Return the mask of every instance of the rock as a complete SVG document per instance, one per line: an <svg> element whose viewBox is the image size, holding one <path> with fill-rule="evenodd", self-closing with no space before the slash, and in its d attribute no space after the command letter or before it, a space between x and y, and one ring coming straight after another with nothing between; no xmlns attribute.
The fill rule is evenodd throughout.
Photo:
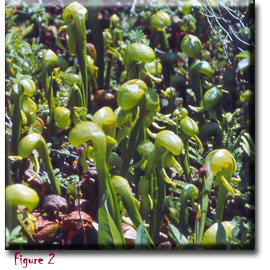
<svg viewBox="0 0 270 270"><path fill-rule="evenodd" d="M171 250L172 248L172 244L168 241L164 242L163 242L159 244L158 245L156 248L156 250Z"/></svg>
<svg viewBox="0 0 270 270"><path fill-rule="evenodd" d="M50 211L48 212L56 211L63 212L61 213L66 213L68 209L68 204L65 198L61 197L62 196L51 194L53 195L49 195L45 196L42 202L42 205L45 211Z"/></svg>
<svg viewBox="0 0 270 270"><path fill-rule="evenodd" d="M38 227L35 231L33 235L34 239L38 240L36 241L48 240L52 238L56 235L59 225L60 224L56 221L51 220L45 217L39 216L37 218L38 223Z"/></svg>
<svg viewBox="0 0 270 270"><path fill-rule="evenodd" d="M95 230L92 225L93 221L92 217L84 212L82 211L73 211L65 217L64 218L60 223L61 229L67 232L67 238L70 238L78 234L82 234L84 229L85 231L85 232L93 230Z"/></svg>

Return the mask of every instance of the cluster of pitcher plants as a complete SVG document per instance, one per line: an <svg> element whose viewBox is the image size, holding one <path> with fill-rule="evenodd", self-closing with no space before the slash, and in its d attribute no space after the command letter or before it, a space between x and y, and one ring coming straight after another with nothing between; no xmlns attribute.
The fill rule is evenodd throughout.
<svg viewBox="0 0 270 270"><path fill-rule="evenodd" d="M99 17L101 11L96 7L86 8L76 1L62 9L57 27L38 26L54 35L55 44L52 48L38 45L35 39L27 40L27 34L20 33L10 25L6 35L6 224L6 248L14 246L39 248L43 246L66 248L70 245L84 248L107 249L193 249L240 248L253 243L253 223L238 209L233 217L230 212L249 196L252 185L245 173L246 166L242 163L255 157L252 151L253 140L248 132L250 113L246 118L246 112L253 101L252 89L237 90L234 110L230 112L225 102L230 102L231 91L226 82L216 80L217 73L209 58L205 57L207 50L205 45L194 31L184 31L179 27L180 37L173 50L171 46L173 20L166 9L149 9L146 19L149 31L141 37L137 32L137 39L130 38L123 24L122 13L110 13L106 30ZM18 64L12 48L18 45L21 55L31 47L31 53L25 53L27 62L36 52L37 72L24 68L23 63ZM63 172L59 165L61 159L71 170ZM253 209L249 198L244 204L250 214ZM191 15L191 8L184 7L179 14ZM6 15L9 20L16 14L7 8ZM91 38L89 43L89 29Z"/></svg>

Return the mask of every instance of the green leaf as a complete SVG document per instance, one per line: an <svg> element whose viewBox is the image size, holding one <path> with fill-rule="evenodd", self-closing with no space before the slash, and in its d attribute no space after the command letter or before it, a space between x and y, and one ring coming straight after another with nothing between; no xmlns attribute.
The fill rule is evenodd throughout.
<svg viewBox="0 0 270 270"><path fill-rule="evenodd" d="M255 205L250 205L252 204L245 203L245 207L251 210L255 210Z"/></svg>
<svg viewBox="0 0 270 270"><path fill-rule="evenodd" d="M176 186L183 188L188 184L187 182L180 180L175 180L174 178L174 184L175 182ZM170 188L172 189L173 192L174 190L174 188Z"/></svg>
<svg viewBox="0 0 270 270"><path fill-rule="evenodd" d="M217 245L224 245L232 242L232 231L235 226L236 225L231 222L227 221L222 221L224 222L215 223L205 231L205 232L202 239L202 245L206 246L207 247L211 247Z"/></svg>
<svg viewBox="0 0 270 270"><path fill-rule="evenodd" d="M21 231L22 227L19 225L15 227L12 231L10 235L10 239L15 239Z"/></svg>
<svg viewBox="0 0 270 270"><path fill-rule="evenodd" d="M10 45L11 40L20 40L22 39L32 31L34 27L34 24L27 26L23 24L19 25L21 26L15 26L11 28L8 32L9 32L9 35L7 35L6 42L7 45Z"/></svg>
<svg viewBox="0 0 270 270"><path fill-rule="evenodd" d="M233 228L235 229L232 230L232 237L233 239L237 238L238 234L239 236L240 231L240 227L237 226Z"/></svg>
<svg viewBox="0 0 270 270"><path fill-rule="evenodd" d="M251 221L249 221L246 223L243 222L243 227L247 229L249 231L254 230L254 223Z"/></svg>
<svg viewBox="0 0 270 270"><path fill-rule="evenodd" d="M159 105L160 103L159 96L152 88L148 88L148 91L146 95L147 104L146 106L147 110L155 111L159 111L160 109L160 105Z"/></svg>
<svg viewBox="0 0 270 270"><path fill-rule="evenodd" d="M176 126L176 122L171 119L170 116L172 115L168 114L170 115L165 115L157 112L154 118L155 120L160 121L164 123L166 123L173 126Z"/></svg>
<svg viewBox="0 0 270 270"><path fill-rule="evenodd" d="M216 238L216 243L220 245L225 244L229 241L228 240L227 236L226 231L222 223L219 222L218 224Z"/></svg>
<svg viewBox="0 0 270 270"><path fill-rule="evenodd" d="M107 192L105 192L102 197L100 201L100 203L98 211L98 219L99 223L98 234L98 238L99 248L104 249L109 249L113 250L118 249L116 250L121 250L125 249L125 244L122 240L120 233L117 227L109 213L107 203L108 195L107 197ZM121 229L122 231L122 228L118 228Z"/></svg>
<svg viewBox="0 0 270 270"><path fill-rule="evenodd" d="M176 241L177 245L184 245L188 244L188 241L186 237L172 224L170 224L169 227L169 233L174 240Z"/></svg>
<svg viewBox="0 0 270 270"><path fill-rule="evenodd" d="M10 241L10 243L15 244L26 244L27 242L27 240L22 237L18 237L20 238L17 238L13 240Z"/></svg>
<svg viewBox="0 0 270 270"><path fill-rule="evenodd" d="M67 194L69 194L74 198L76 198L77 194L77 191L72 184L69 184L67 187L67 192L66 190Z"/></svg>
<svg viewBox="0 0 270 270"><path fill-rule="evenodd" d="M190 68L191 72L199 72L205 74L206 76L210 76L214 75L214 71L210 65L207 61L197 60L196 60L192 66Z"/></svg>
<svg viewBox="0 0 270 270"><path fill-rule="evenodd" d="M202 107L197 107L189 105L189 108L194 111L197 112L201 112L205 109Z"/></svg>
<svg viewBox="0 0 270 270"><path fill-rule="evenodd" d="M199 154L203 155L201 154L203 154L203 149L204 151L202 143L198 136L196 135L195 135L190 139L194 139L196 141L199 148L198 150Z"/></svg>
<svg viewBox="0 0 270 270"><path fill-rule="evenodd" d="M66 26L66 35L68 50L69 54L73 56L74 54L75 56L77 44L76 27L73 23L68 23Z"/></svg>
<svg viewBox="0 0 270 270"><path fill-rule="evenodd" d="M118 193L122 196L122 200L123 204L136 228L142 223L142 219L140 214L137 208L134 198L132 194L132 191L128 182L126 179L120 176L112 176L112 179L111 179L113 187L116 193Z"/></svg>
<svg viewBox="0 0 270 270"><path fill-rule="evenodd" d="M20 156L9 156L8 158L13 161L23 160L22 159L24 158Z"/></svg>
<svg viewBox="0 0 270 270"><path fill-rule="evenodd" d="M183 172L183 168L182 167L174 157L173 155L169 154L170 155L166 155L165 166L165 167L169 167L178 174L178 178L179 177L181 176Z"/></svg>
<svg viewBox="0 0 270 270"><path fill-rule="evenodd" d="M119 107L115 110L114 114L115 112L116 120L116 127L120 127L125 124L125 123L133 121L132 120L132 112L128 110L122 110L121 107Z"/></svg>
<svg viewBox="0 0 270 270"><path fill-rule="evenodd" d="M22 53L23 54L27 55L32 53L32 50L30 45L29 47L29 43L25 41L21 41L19 45L20 49Z"/></svg>
<svg viewBox="0 0 270 270"><path fill-rule="evenodd" d="M119 60L120 62L121 60L122 64L124 63L123 60L122 56L117 50L112 47L108 45L107 46L107 52L112 55L116 56Z"/></svg>
<svg viewBox="0 0 270 270"><path fill-rule="evenodd" d="M179 211L177 211L177 209L170 207L168 207L169 215L172 220L176 223L178 224L179 222Z"/></svg>
<svg viewBox="0 0 270 270"><path fill-rule="evenodd" d="M8 228L6 226L5 231L6 242L9 242L11 238L10 232Z"/></svg>
<svg viewBox="0 0 270 270"><path fill-rule="evenodd" d="M251 59L249 58L245 58L243 59L238 63L237 68L238 71L244 70L250 66L251 64Z"/></svg>
<svg viewBox="0 0 270 270"><path fill-rule="evenodd" d="M221 175L222 176L218 177L218 179L220 182L231 195L234 199L235 198L235 194L234 190L225 177Z"/></svg>
<svg viewBox="0 0 270 270"><path fill-rule="evenodd" d="M255 154L255 145L253 140L249 133L245 132L241 137L242 142L240 142L240 144L243 149L249 157L250 157Z"/></svg>
<svg viewBox="0 0 270 270"><path fill-rule="evenodd" d="M137 232L135 243L135 245L134 249L137 250L147 250L148 248L148 239L146 230L145 226L145 222L143 221L139 226Z"/></svg>
<svg viewBox="0 0 270 270"><path fill-rule="evenodd" d="M249 58L251 55L250 51L242 51L244 52L240 52L240 53L236 55L236 58Z"/></svg>
<svg viewBox="0 0 270 270"><path fill-rule="evenodd" d="M58 60L58 57L52 50L48 49L47 51L46 49L43 55L42 62L42 71L44 74L47 70L52 68L53 67L54 67Z"/></svg>
<svg viewBox="0 0 270 270"><path fill-rule="evenodd" d="M70 117L71 111L68 109L64 107L56 107L53 112L54 114L54 118L57 126L65 130L69 128L71 123L71 121Z"/></svg>
<svg viewBox="0 0 270 270"><path fill-rule="evenodd" d="M73 111L77 113L82 120L85 119L86 119L87 115L87 109L84 107L78 107L74 106L73 109Z"/></svg>
<svg viewBox="0 0 270 270"><path fill-rule="evenodd" d="M154 145L151 141L146 139L146 140L143 141L138 145L137 150L139 154L143 154L148 156L149 155L154 151Z"/></svg>
<svg viewBox="0 0 270 270"><path fill-rule="evenodd" d="M208 206L211 190L214 177L214 175L211 170L210 165L211 158L216 152L217 151L213 151L206 157L205 161L205 165L207 168L208 174L207 172L207 177L208 178L204 179L204 183L202 193L201 213L200 227L199 234L199 243L200 245L203 235L206 218L207 210L208 210Z"/></svg>
<svg viewBox="0 0 270 270"><path fill-rule="evenodd" d="M87 9L79 3L75 1L66 7L63 12L63 18L65 23L72 21L72 19L75 21L76 29L78 33L80 33L81 36L84 37L86 32L85 22L87 15Z"/></svg>
<svg viewBox="0 0 270 270"><path fill-rule="evenodd" d="M78 84L74 83L72 89L71 87L70 95L69 95L67 107L69 108L73 108L73 106L75 111L76 111L75 107L78 108L82 108L83 104L83 102L81 90L77 85ZM87 110L88 109L84 108L86 110L83 117L86 117L87 111ZM77 112L80 116L80 112L77 111Z"/></svg>
<svg viewBox="0 0 270 270"><path fill-rule="evenodd" d="M109 157L109 162L110 168L114 168L114 167L120 170L123 164L123 162L119 155L115 152L112 152Z"/></svg>

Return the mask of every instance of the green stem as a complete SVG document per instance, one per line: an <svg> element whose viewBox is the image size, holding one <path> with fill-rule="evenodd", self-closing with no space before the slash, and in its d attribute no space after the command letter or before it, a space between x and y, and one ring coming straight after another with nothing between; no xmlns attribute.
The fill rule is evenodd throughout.
<svg viewBox="0 0 270 270"><path fill-rule="evenodd" d="M208 207L211 190L214 177L213 173L210 170L206 179L204 179L204 183L203 187L202 192L201 212L200 225L198 236L198 244L201 244L202 239L204 231L205 224ZM209 164L209 161L208 162ZM208 166L209 168L209 165Z"/></svg>
<svg viewBox="0 0 270 270"><path fill-rule="evenodd" d="M38 159L36 155L32 153L31 154L29 157L30 160L33 164L35 168L35 174L33 175L29 178L28 179L27 181L29 182L36 178L38 176L40 169L40 167Z"/></svg>
<svg viewBox="0 0 270 270"><path fill-rule="evenodd" d="M126 177L128 170L129 165L132 157L133 157L134 153L135 152L138 139L138 132L140 124L140 119L138 119L138 120L132 131L130 135L128 146L127 148L125 157L123 159L123 165L121 169L121 176Z"/></svg>
<svg viewBox="0 0 270 270"><path fill-rule="evenodd" d="M187 235L188 231L187 230L188 212L188 203L186 199L182 200L181 201L181 205L179 217L179 228L180 232L184 234L185 235Z"/></svg>
<svg viewBox="0 0 270 270"><path fill-rule="evenodd" d="M202 99L203 95L202 91L201 78L200 72L196 71L192 71L191 68L192 64L194 63L194 59L193 59L189 57L188 61L189 67L189 79L190 85L195 95L196 101L197 106L202 106ZM200 122L204 121L202 120L204 119L199 119ZM202 118L201 115L200 118Z"/></svg>
<svg viewBox="0 0 270 270"><path fill-rule="evenodd" d="M127 150L126 154L123 159L123 165L121 171L121 177L122 175L125 179L127 174L129 165L132 157L133 157L138 144L140 143L139 138L140 137L143 141L143 137L145 137L145 134L144 136L140 136L141 128L143 127L144 123L145 114L146 106L146 99L147 98L143 97L139 104L140 108L140 113L139 118L136 123L131 132L130 136Z"/></svg>
<svg viewBox="0 0 270 270"><path fill-rule="evenodd" d="M219 184L218 191L217 200L216 211L215 222L221 222L222 220L224 208L224 206L226 198L227 191L225 187L221 184Z"/></svg>
<svg viewBox="0 0 270 270"><path fill-rule="evenodd" d="M157 31L158 39L159 43L160 41L161 48L164 52L168 52L169 50L169 45L167 37L167 34L165 30L164 29L161 31ZM162 61L163 70L162 71L164 77L164 81L167 88L168 87L170 86L170 71L172 66L173 65L166 62Z"/></svg>
<svg viewBox="0 0 270 270"><path fill-rule="evenodd" d="M200 219L197 217L199 216L198 209L197 210L195 222L195 231L194 233L195 237L194 241L196 245L198 245L200 240L199 239L200 235L199 237L200 227Z"/></svg>
<svg viewBox="0 0 270 270"><path fill-rule="evenodd" d="M162 31L158 31L157 34L158 32L158 39L161 45L161 49L166 52L169 51L169 45L167 37L167 34L164 28Z"/></svg>
<svg viewBox="0 0 270 270"><path fill-rule="evenodd" d="M109 55L108 63L106 73L105 88L107 90L109 90L110 85L111 73L111 69L114 57L112 56L114 55Z"/></svg>
<svg viewBox="0 0 270 270"><path fill-rule="evenodd" d="M98 78L98 89L104 89L104 48L103 33L103 29L99 20L97 17L99 11L101 6L100 0L96 0L96 5L93 4L89 6L88 11L88 18L87 22L92 33L93 42L95 46L97 54Z"/></svg>
<svg viewBox="0 0 270 270"><path fill-rule="evenodd" d="M145 63L139 64L139 63L135 61L131 61L128 66L127 69L127 80L138 79L140 79L140 71L143 70L143 64Z"/></svg>
<svg viewBox="0 0 270 270"><path fill-rule="evenodd" d="M187 178L190 183L192 182L190 168L189 153L189 139L187 139L185 146L185 153L184 162L186 170L186 174Z"/></svg>
<svg viewBox="0 0 270 270"><path fill-rule="evenodd" d="M176 122L175 131L178 136L179 134L179 118L178 118L174 121Z"/></svg>
<svg viewBox="0 0 270 270"><path fill-rule="evenodd" d="M144 221L145 219L146 223L148 218L148 214L149 204L150 206L148 195L144 196L141 197L140 213L141 216Z"/></svg>
<svg viewBox="0 0 270 270"><path fill-rule="evenodd" d="M151 236L153 236L156 229L155 230L156 225L157 215L157 210L158 192L158 183L157 176L154 176L152 173L151 177L150 186L150 195L152 199L153 207L150 213L150 227L149 231Z"/></svg>
<svg viewBox="0 0 270 270"><path fill-rule="evenodd" d="M17 95L16 93L14 100L14 103L12 127L12 137L11 141L12 149L14 155L17 155L18 150L18 146L21 134L21 124L22 126L21 112L20 108L22 107L20 106L21 100L21 95Z"/></svg>
<svg viewBox="0 0 270 270"><path fill-rule="evenodd" d="M86 40L85 40L78 42L78 44L76 50L77 55L80 68L81 75L83 83L83 93L84 107L88 108L88 101L89 95L91 98L91 91L89 94L88 81L87 67L86 48Z"/></svg>
<svg viewBox="0 0 270 270"><path fill-rule="evenodd" d="M189 154L189 137L185 135L183 135L183 140L185 148L185 154L184 156L180 156L181 164L184 164L183 169L185 174L188 181L189 182L191 183L192 182L190 173L190 169Z"/></svg>
<svg viewBox="0 0 270 270"><path fill-rule="evenodd" d="M8 206L8 210L6 207L5 216L5 223L10 232L19 224L17 218L17 211L18 207L16 206Z"/></svg>
<svg viewBox="0 0 270 270"><path fill-rule="evenodd" d="M149 182L149 194L152 200L153 205L153 209L151 209L150 216L150 234L152 235L153 230L153 226L155 218L156 212L155 212L157 201L157 179L154 178L154 165L156 158L155 151L153 151L148 157L147 164L145 170L145 175Z"/></svg>
<svg viewBox="0 0 270 270"><path fill-rule="evenodd" d="M160 153L157 158L157 169L158 189L158 195L156 207L154 209L153 231L152 234L153 232L152 239L157 240L159 235L160 229L162 225L162 220L164 209L164 204L166 192L166 183L163 177L162 168L164 168L164 161L166 153L160 154L162 153Z"/></svg>
<svg viewBox="0 0 270 270"><path fill-rule="evenodd" d="M50 136L53 136L54 133L55 123L53 114L54 108L55 107L53 101L54 97L53 92L53 80L52 75L51 73L49 81L48 96L49 114L49 124L48 122Z"/></svg>
<svg viewBox="0 0 270 270"><path fill-rule="evenodd" d="M155 151L151 153L150 154L148 157L148 159L145 171L145 175L147 179L151 179L152 173L153 175L154 163L156 158L155 155Z"/></svg>
<svg viewBox="0 0 270 270"><path fill-rule="evenodd" d="M139 130L137 145L138 145L143 141L146 139L146 131L145 127L144 118L143 119L140 128L140 132ZM135 197L138 198L138 183L141 176L142 172L140 168L140 167L134 169L135 181ZM139 155L138 151L135 151L134 156L134 162L136 162L140 160L140 153ZM145 113L142 114L145 115ZM135 148L137 149L137 147Z"/></svg>
<svg viewBox="0 0 270 270"><path fill-rule="evenodd" d="M156 35L157 37L156 32L156 31L154 28L150 39L150 46L153 50L155 48L156 40Z"/></svg>
<svg viewBox="0 0 270 270"><path fill-rule="evenodd" d="M201 106L202 104L202 90L200 74L199 72L195 72L189 71L189 81L192 89L194 93L196 98L196 102L197 106Z"/></svg>
<svg viewBox="0 0 270 270"><path fill-rule="evenodd" d="M10 161L8 157L10 152L9 147L8 132L6 129L5 134L5 149L6 147L5 152L5 185L7 186L12 184L12 180L10 170Z"/></svg>
<svg viewBox="0 0 270 270"><path fill-rule="evenodd" d="M40 157L42 158L42 164L43 164L48 175L50 180L53 187L53 191L60 196L61 196L61 190L56 177L53 171L53 169L47 146L43 144L41 144L41 146L39 150Z"/></svg>
<svg viewBox="0 0 270 270"><path fill-rule="evenodd" d="M68 101L67 105L68 106L66 107L71 109L76 106L77 107L83 107L84 105L84 103L82 93L80 88L75 84L74 84L71 90Z"/></svg>
<svg viewBox="0 0 270 270"><path fill-rule="evenodd" d="M112 189L111 181L108 168L104 158L99 155L96 155L96 167L99 179L100 179L99 192L100 199L102 195L107 191L108 197L108 206L110 213L110 214L116 223L118 229L121 228L121 219L119 209L116 209L118 205L118 203L115 195Z"/></svg>

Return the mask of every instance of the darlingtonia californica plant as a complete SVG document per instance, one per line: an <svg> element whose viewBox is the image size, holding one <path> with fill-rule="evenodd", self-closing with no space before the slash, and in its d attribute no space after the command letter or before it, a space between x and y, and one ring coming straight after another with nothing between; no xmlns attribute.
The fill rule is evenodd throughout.
<svg viewBox="0 0 270 270"><path fill-rule="evenodd" d="M202 102L202 97L203 95L201 81L201 74L203 74L207 76L211 76L214 74L214 70L213 70L208 62L203 60L199 60L198 58L201 52L201 42L198 37L188 34L183 39L181 43L181 48L184 53L189 57L189 79L191 86L191 87L195 94L196 98L196 102L199 106Z"/></svg>
<svg viewBox="0 0 270 270"><path fill-rule="evenodd" d="M111 179L106 159L107 153L107 141L105 133L99 125L93 122L86 121L78 124L69 132L69 141L73 146L78 147L89 141L91 141L93 145L95 163L99 180L99 203L98 216L99 224L98 237L99 245L104 248L108 249L112 248L121 249L125 248L125 241L123 235L119 207L114 189L113 188Z"/></svg>
<svg viewBox="0 0 270 270"><path fill-rule="evenodd" d="M28 135L21 140L18 149L18 155L24 158L27 158L31 156L34 149L38 152L42 160L42 164L43 164L48 175L52 186L52 191L57 194L61 196L61 190L57 180L53 171L53 169L50 158L48 149L46 143L44 139L40 134L36 133L33 133Z"/></svg>
<svg viewBox="0 0 270 270"><path fill-rule="evenodd" d="M30 127L34 123L36 114L37 107L35 103L31 98L34 94L36 90L36 86L33 80L28 77L30 76L24 76L18 73L17 78L17 88L16 86L17 91L14 91L14 100L13 113L12 120L13 118L12 133L12 140L11 138L13 154L17 154L19 141L21 136L21 130L23 122L26 124L28 122Z"/></svg>
<svg viewBox="0 0 270 270"><path fill-rule="evenodd" d="M64 22L58 32L60 33L65 30L66 35L67 45L67 49L70 55L76 55L79 63L82 81L82 92L83 104L87 109L91 98L91 93L88 86L87 63L86 38L86 30L85 21L87 17L87 9L78 2L73 2L67 6L64 10L63 14L63 18ZM66 50L66 49L61 42L59 36L57 40L57 45L62 49Z"/></svg>
<svg viewBox="0 0 270 270"><path fill-rule="evenodd" d="M236 40L239 47L240 38L248 36L250 25L245 25L246 34L239 31L236 18L241 15L241 22L245 24L249 22L248 10L229 9L235 19L230 22L236 33L226 37L228 42L220 44L215 31L222 12L229 10L224 6L216 6L210 1L207 9L202 5L191 6L191 0L177 7L138 6L138 0L130 9L106 8L100 0L91 0L87 7L78 2L73 2L59 9L7 5L6 10L6 27L5 142L6 148L5 161L7 220L6 241L8 249L13 243L28 244L50 244L58 248L74 247L82 242L84 248L113 249L193 249L216 248L219 244L232 249L234 244L244 246L251 239L253 219L248 217L254 206L252 200L254 181L248 181L249 176L253 176L254 143L248 127L254 117L250 106L254 106L254 78L249 79L254 54L241 47L241 54L231 47Z"/></svg>
<svg viewBox="0 0 270 270"><path fill-rule="evenodd" d="M122 176L126 176L131 158L136 150L138 144L142 142L146 137L146 132L147 124L146 119L148 112L154 111L154 112L159 110L159 100L158 95L141 80L135 79L128 81L121 86L118 93L117 101L122 110L127 114L131 111L136 122L131 132L125 158L123 159L124 163L122 169ZM140 157L136 157L134 161L138 162L139 158Z"/></svg>
<svg viewBox="0 0 270 270"><path fill-rule="evenodd" d="M162 60L163 72L165 83L167 87L169 86L170 78L173 68L173 64L178 60L173 52L169 52L169 44L167 34L168 36L166 29L170 26L171 22L171 19L169 14L161 10L159 10L152 16L150 24L151 26L152 33L150 43L150 45L153 49L156 45L157 42L162 52Z"/></svg>
<svg viewBox="0 0 270 270"><path fill-rule="evenodd" d="M155 138L155 151L157 162L157 183L152 183L153 187L153 203L152 222L153 226L150 227L153 239L154 238L155 240L158 236L160 230L164 208L164 203L166 192L166 183L170 184L174 186L175 185L166 172L166 158L172 155L180 155L183 150L183 143L179 136L173 132L169 130L163 130L158 133ZM179 164L174 160L177 165L181 168L180 164Z"/></svg>
<svg viewBox="0 0 270 270"><path fill-rule="evenodd" d="M127 78L128 80L135 79L139 79L140 77L140 73L145 69L143 64L148 63L154 61L155 57L156 57L155 53L152 48L142 43L132 43L126 47L124 54L124 60L127 70Z"/></svg>
<svg viewBox="0 0 270 270"><path fill-rule="evenodd" d="M233 174L236 168L236 164L234 158L228 150L224 149L220 149L210 152L206 158L205 163L208 170L207 178L204 183L202 194L202 206L200 227L199 236L199 243L201 242L203 234L205 224L206 214L208 206L212 185L215 177L215 182L218 186L217 202L216 211L215 221L220 222L222 221L224 206L226 198L228 192L234 199L235 193L234 189L231 185Z"/></svg>
<svg viewBox="0 0 270 270"><path fill-rule="evenodd" d="M25 185L21 184L12 184L7 187L6 186L5 194L5 198L7 210L6 211L6 223L9 228L12 229L17 225L18 225L17 216L17 210L18 206L22 206L26 207L28 211L32 211L38 206L39 202L39 197L36 191L33 189Z"/></svg>

